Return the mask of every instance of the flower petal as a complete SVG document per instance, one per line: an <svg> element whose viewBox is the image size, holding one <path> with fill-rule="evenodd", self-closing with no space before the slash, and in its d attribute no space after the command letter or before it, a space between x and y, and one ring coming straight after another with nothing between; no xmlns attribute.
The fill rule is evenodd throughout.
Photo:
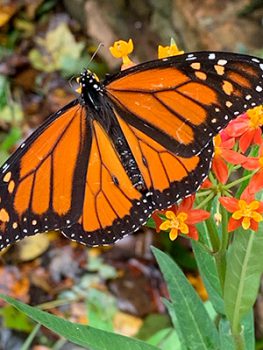
<svg viewBox="0 0 263 350"><path fill-rule="evenodd" d="M165 212L165 215L168 219L172 220L176 220L176 215L173 211L169 210Z"/></svg>
<svg viewBox="0 0 263 350"><path fill-rule="evenodd" d="M237 199L233 197L223 197L225 196L221 197L220 196L219 200L222 206L226 208L228 211L232 213L239 209L238 204L238 199Z"/></svg>
<svg viewBox="0 0 263 350"><path fill-rule="evenodd" d="M248 230L250 228L251 222L251 218L247 217L244 217L242 220L242 226L244 230Z"/></svg>
<svg viewBox="0 0 263 350"><path fill-rule="evenodd" d="M248 170L254 170L260 168L259 159L258 157L247 157L245 161L242 164L243 167Z"/></svg>
<svg viewBox="0 0 263 350"><path fill-rule="evenodd" d="M232 218L236 220L238 220L242 218L243 216L243 214L241 210L239 210L235 211L232 215Z"/></svg>
<svg viewBox="0 0 263 350"><path fill-rule="evenodd" d="M171 221L169 220L167 220L163 222L159 227L159 229L165 231L171 228Z"/></svg>
<svg viewBox="0 0 263 350"><path fill-rule="evenodd" d="M258 226L259 226L257 222L253 220L251 220L251 222L250 229L254 231L258 231Z"/></svg>
<svg viewBox="0 0 263 350"><path fill-rule="evenodd" d="M228 178L228 169L226 164L224 160L220 156L216 156L213 161L212 164L212 169L218 180L223 184L225 184Z"/></svg>
<svg viewBox="0 0 263 350"><path fill-rule="evenodd" d="M192 238L192 239L197 241L199 238L198 232L195 226L191 226L190 224L189 229L188 237Z"/></svg>
<svg viewBox="0 0 263 350"><path fill-rule="evenodd" d="M193 225L202 221L206 220L210 215L211 214L207 211L200 209L192 209L192 210L188 212L187 224L189 224Z"/></svg>
<svg viewBox="0 0 263 350"><path fill-rule="evenodd" d="M163 221L162 220L158 214L158 211L154 212L152 215L152 219L154 220L155 224L155 228L156 232L160 232L160 225L161 225Z"/></svg>
<svg viewBox="0 0 263 350"><path fill-rule="evenodd" d="M263 221L263 218L261 214L255 211L254 211L251 216L251 217L254 221L259 222Z"/></svg>
<svg viewBox="0 0 263 350"><path fill-rule="evenodd" d="M246 157L243 155L239 153L229 149L223 149L222 152L222 157L228 162L232 164L243 164L244 161L246 161Z"/></svg>
<svg viewBox="0 0 263 350"><path fill-rule="evenodd" d="M195 195L196 194L192 195L183 199L178 208L178 213L181 212L185 212L187 213L192 207L195 199Z"/></svg>
<svg viewBox="0 0 263 350"><path fill-rule="evenodd" d="M236 230L237 228L241 226L241 220L236 220L231 217L230 218L228 224L228 232L230 232Z"/></svg>
<svg viewBox="0 0 263 350"><path fill-rule="evenodd" d="M178 235L178 229L175 228L171 229L171 230L169 234L169 237L172 241L176 239Z"/></svg>
<svg viewBox="0 0 263 350"><path fill-rule="evenodd" d="M180 228L179 228L181 232L181 233L186 234L190 233L189 232L189 229L187 224L183 223L180 223Z"/></svg>
<svg viewBox="0 0 263 350"><path fill-rule="evenodd" d="M248 130L240 137L239 144L240 148L243 153L245 153L249 146L251 145L254 138L255 133L255 129L249 130Z"/></svg>
<svg viewBox="0 0 263 350"><path fill-rule="evenodd" d="M242 115L236 119L230 122L225 130L226 133L230 136L234 137L238 137L240 136L249 129L249 120L247 115L245 114Z"/></svg>
<svg viewBox="0 0 263 350"><path fill-rule="evenodd" d="M260 191L263 187L263 167L262 169L255 174L254 174L249 183L247 187L248 187L248 192L254 194Z"/></svg>

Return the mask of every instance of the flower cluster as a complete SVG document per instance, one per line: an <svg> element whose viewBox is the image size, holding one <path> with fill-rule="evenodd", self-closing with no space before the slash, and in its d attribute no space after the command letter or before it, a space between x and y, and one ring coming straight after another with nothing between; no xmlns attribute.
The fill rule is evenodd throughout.
<svg viewBox="0 0 263 350"><path fill-rule="evenodd" d="M192 208L194 207L194 200L200 208L206 205L208 201L207 198L212 200L216 195L219 199L218 204L218 209L213 218L218 226L222 216L219 212L219 202L223 209L229 213L228 232L235 230L240 226L245 230L252 230L257 231L259 222L263 221L263 202L257 199L258 193L263 190L263 140L262 136L263 120L263 106L261 105L249 110L234 120L229 123L227 127L214 138L214 156L210 173L209 178L205 181L197 195L186 198L179 204L176 204L165 210L155 212L152 217L154 221L157 232L163 231L168 232L171 240L176 239L179 234L189 237L193 239L198 239L198 234L195 224L208 218L210 214L206 210ZM133 50L133 45L131 39L128 42L120 41L114 43L110 50L114 57L123 59L122 69L128 68L134 64L128 56ZM172 39L170 46L162 47L158 46L158 58L164 58L169 56L180 55L184 51L179 51L174 41ZM233 194L238 184L242 189L241 194L236 199ZM235 179L236 171L239 171L238 175L238 179Z"/></svg>

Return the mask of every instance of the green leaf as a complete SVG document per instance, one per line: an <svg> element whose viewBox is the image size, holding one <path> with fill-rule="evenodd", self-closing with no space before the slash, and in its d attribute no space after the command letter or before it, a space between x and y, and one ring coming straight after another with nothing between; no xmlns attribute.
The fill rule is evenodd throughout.
<svg viewBox="0 0 263 350"><path fill-rule="evenodd" d="M16 309L12 306L8 305L0 309L1 316L3 317L3 324L5 328L26 332L31 332L33 328L33 325L30 319L23 313Z"/></svg>
<svg viewBox="0 0 263 350"><path fill-rule="evenodd" d="M175 329L171 328L167 328L161 330L152 336L147 342L150 344L158 346L160 349L165 350L175 350L173 349L179 350L183 350L181 346L181 344Z"/></svg>
<svg viewBox="0 0 263 350"><path fill-rule="evenodd" d="M258 232L248 231L241 229L235 231L234 239L228 251L227 258L227 263L225 285L224 291L225 311L230 322L234 333L239 331L239 323L244 316L252 307L256 299L260 281L260 277L263 271L263 224L261 223Z"/></svg>
<svg viewBox="0 0 263 350"><path fill-rule="evenodd" d="M113 318L117 310L116 306L116 302L115 298L107 293L98 290L93 288L91 288L88 293L87 306L88 315L89 323L93 327L108 331L113 331Z"/></svg>
<svg viewBox="0 0 263 350"><path fill-rule="evenodd" d="M241 325L244 330L244 336L246 348L246 350L254 350L255 348L255 335L254 322L254 318L253 307L246 316L242 319L241 324Z"/></svg>
<svg viewBox="0 0 263 350"><path fill-rule="evenodd" d="M184 340L189 349L194 350L208 350L219 349L219 337L215 326L211 320L201 300L182 272L173 260L161 251L153 247L152 249L167 283L172 303L175 310L176 317L179 323Z"/></svg>
<svg viewBox="0 0 263 350"><path fill-rule="evenodd" d="M216 264L214 257L198 242L192 241L192 246L199 270L207 291L209 295L209 298L212 303L215 310L219 313L224 314L224 308L223 297L221 288L217 273Z"/></svg>
<svg viewBox="0 0 263 350"><path fill-rule="evenodd" d="M180 325L176 316L175 309L174 305L168 300L164 298L162 298L162 300L167 309L172 320L173 326L174 324L174 329L176 329L176 331L180 344L180 350L186 350L188 349L183 335L181 330Z"/></svg>
<svg viewBox="0 0 263 350"><path fill-rule="evenodd" d="M95 328L79 324L73 323L33 307L25 304L10 297L0 294L0 297L15 307L29 316L37 322L41 323L44 326L64 337L75 344L88 348L91 350L113 350L117 349L134 350L158 350L158 348L142 341L105 331L99 330Z"/></svg>
<svg viewBox="0 0 263 350"><path fill-rule="evenodd" d="M231 332L229 321L225 318L221 318L219 325L220 346L220 349L223 350L227 349L230 350L235 350L235 346Z"/></svg>
<svg viewBox="0 0 263 350"><path fill-rule="evenodd" d="M161 330L170 328L171 326L171 321L169 315L165 314L149 314L145 319L142 326L141 327L136 335L136 338L143 340L144 340L148 339L161 331Z"/></svg>
<svg viewBox="0 0 263 350"><path fill-rule="evenodd" d="M254 350L255 348L254 322L253 309L251 309L249 313L244 318L241 323L242 328L244 332L245 349L248 350ZM220 349L224 350L226 349L231 350L235 350L235 345L234 343L230 325L229 321L225 318L221 318L219 325L220 345Z"/></svg>

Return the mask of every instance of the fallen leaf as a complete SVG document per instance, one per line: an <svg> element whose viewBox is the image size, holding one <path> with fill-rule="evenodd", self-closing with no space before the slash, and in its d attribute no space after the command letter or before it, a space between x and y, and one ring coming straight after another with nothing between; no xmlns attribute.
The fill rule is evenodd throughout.
<svg viewBox="0 0 263 350"><path fill-rule="evenodd" d="M71 66L75 64L80 58L85 45L81 42L77 42L71 32L69 28L65 22L61 22L55 29L49 30L44 38L37 37L36 43L40 49L32 49L29 53L29 58L33 66L37 69L47 72L51 72L57 70L67 71L71 70Z"/></svg>
<svg viewBox="0 0 263 350"><path fill-rule="evenodd" d="M47 235L45 234L38 234L40 235L27 237L22 241L17 243L17 259L20 261L27 261L32 260L36 258L42 254L48 249L49 245L49 240Z"/></svg>
<svg viewBox="0 0 263 350"><path fill-rule="evenodd" d="M18 9L18 4L13 4L9 3L11 4L0 4L0 27L1 27L8 23L11 18L15 13Z"/></svg>
<svg viewBox="0 0 263 350"><path fill-rule="evenodd" d="M114 317L113 324L114 322L114 330L118 333L128 336L134 336L139 330L143 323L142 319L138 317L133 316L129 314L121 312L117 312Z"/></svg>

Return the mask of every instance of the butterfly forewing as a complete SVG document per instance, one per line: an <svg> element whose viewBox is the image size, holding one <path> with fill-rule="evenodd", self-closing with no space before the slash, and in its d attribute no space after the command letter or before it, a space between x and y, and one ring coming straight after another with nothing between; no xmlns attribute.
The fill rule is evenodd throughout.
<svg viewBox="0 0 263 350"><path fill-rule="evenodd" d="M81 214L82 210L84 179L90 150L85 110L75 101L54 115L24 143L20 147L16 152L2 167L0 194L1 199L0 206L0 229L1 239L0 243L2 247L25 236L67 226L78 219Z"/></svg>
<svg viewBox="0 0 263 350"><path fill-rule="evenodd" d="M149 136L178 155L189 157L194 154L198 154L213 136L217 134L229 121L250 108L263 103L263 61L249 56L235 54L203 52L192 54L187 54L150 62L136 66L121 72L106 81L106 87L108 95L113 101L116 109L125 121Z"/></svg>

